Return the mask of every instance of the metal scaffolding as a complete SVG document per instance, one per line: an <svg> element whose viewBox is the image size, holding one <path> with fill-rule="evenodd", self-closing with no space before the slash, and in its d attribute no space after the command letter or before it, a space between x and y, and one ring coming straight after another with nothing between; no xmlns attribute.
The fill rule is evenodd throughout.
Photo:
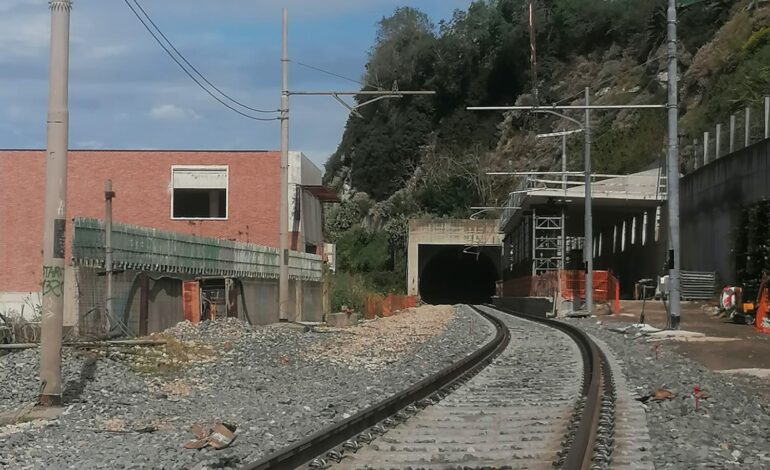
<svg viewBox="0 0 770 470"><path fill-rule="evenodd" d="M563 238L564 216L539 216L533 210L533 233L532 272L533 276L539 275L551 270L563 269L564 242Z"/></svg>

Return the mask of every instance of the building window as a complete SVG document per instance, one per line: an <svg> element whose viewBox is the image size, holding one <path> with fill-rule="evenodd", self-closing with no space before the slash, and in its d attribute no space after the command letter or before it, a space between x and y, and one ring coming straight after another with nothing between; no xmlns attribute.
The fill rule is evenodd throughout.
<svg viewBox="0 0 770 470"><path fill-rule="evenodd" d="M621 237L621 252L625 252L626 246L626 221L624 220L622 224Z"/></svg>
<svg viewBox="0 0 770 470"><path fill-rule="evenodd" d="M173 219L228 219L228 166L172 166L172 194L171 215Z"/></svg>
<svg viewBox="0 0 770 470"><path fill-rule="evenodd" d="M648 223L648 213L646 210L643 215L642 234L642 246L646 245L647 241Z"/></svg>
<svg viewBox="0 0 770 470"><path fill-rule="evenodd" d="M633 216L632 220L631 229L631 245L635 245L636 244L637 224L637 218Z"/></svg>
<svg viewBox="0 0 770 470"><path fill-rule="evenodd" d="M602 232L599 233L598 250L598 255L601 257L603 253L603 236Z"/></svg>
<svg viewBox="0 0 770 470"><path fill-rule="evenodd" d="M613 226L613 235L612 248L612 252L615 253L617 252L617 246L618 228L617 224Z"/></svg>

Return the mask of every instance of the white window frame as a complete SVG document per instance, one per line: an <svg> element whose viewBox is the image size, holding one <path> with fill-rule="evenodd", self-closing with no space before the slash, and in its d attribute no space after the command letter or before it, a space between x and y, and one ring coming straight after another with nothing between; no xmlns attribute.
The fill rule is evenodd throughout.
<svg viewBox="0 0 770 470"><path fill-rule="evenodd" d="M224 221L229 220L230 190L229 187L229 165L172 165L170 172L170 216L171 220L189 220L212 221ZM225 189L226 193L225 213L225 217L174 217L174 192L176 188L174 186L174 174L175 170L224 170L226 177ZM189 188L179 188L182 189L191 189Z"/></svg>

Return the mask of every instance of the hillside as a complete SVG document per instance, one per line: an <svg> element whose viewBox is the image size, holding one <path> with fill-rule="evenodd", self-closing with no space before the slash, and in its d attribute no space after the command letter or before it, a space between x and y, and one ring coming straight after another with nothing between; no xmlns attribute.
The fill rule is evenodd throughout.
<svg viewBox="0 0 770 470"><path fill-rule="evenodd" d="M436 24L416 8L401 8L382 20L363 76L368 90L374 87L437 91L435 96L384 100L361 109L362 118L351 116L337 150L326 164L325 182L339 190L345 202L327 214L327 237L338 242L355 229L388 243L380 268L396 269L398 253L403 250L405 219L417 215L467 218L473 205L500 205L512 185L512 179L486 176L487 171L560 169L560 142L554 139L535 139L535 134L571 128L568 122L548 115L466 111L465 106L481 105L582 103L584 87L591 87L593 104L664 103L667 79L665 58L666 0L643 1L557 0L535 2L537 61L535 82L532 73L527 1L519 0L482 0ZM679 10L679 57L683 170L690 167L693 153L688 144L712 123L747 105L758 104L770 88L770 7L763 1L704 0ZM657 111L627 111L594 113L593 165L596 172L621 173L637 171L661 163L665 152L665 116ZM582 140L578 136L569 141L570 170L582 169Z"/></svg>

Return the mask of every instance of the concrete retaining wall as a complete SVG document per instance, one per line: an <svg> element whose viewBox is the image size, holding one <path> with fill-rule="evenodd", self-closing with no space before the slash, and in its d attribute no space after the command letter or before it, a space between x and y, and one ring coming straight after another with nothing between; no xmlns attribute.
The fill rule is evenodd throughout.
<svg viewBox="0 0 770 470"><path fill-rule="evenodd" d="M493 298L493 305L532 315L545 316L553 311L553 302L551 298L537 297L504 297L500 298Z"/></svg>
<svg viewBox="0 0 770 470"><path fill-rule="evenodd" d="M720 282L731 283L736 282L736 263L733 251L735 234L740 222L742 209L770 196L770 140L765 140L712 162L685 176L680 183L680 204L682 255L682 268L686 270L707 271L716 271Z"/></svg>

